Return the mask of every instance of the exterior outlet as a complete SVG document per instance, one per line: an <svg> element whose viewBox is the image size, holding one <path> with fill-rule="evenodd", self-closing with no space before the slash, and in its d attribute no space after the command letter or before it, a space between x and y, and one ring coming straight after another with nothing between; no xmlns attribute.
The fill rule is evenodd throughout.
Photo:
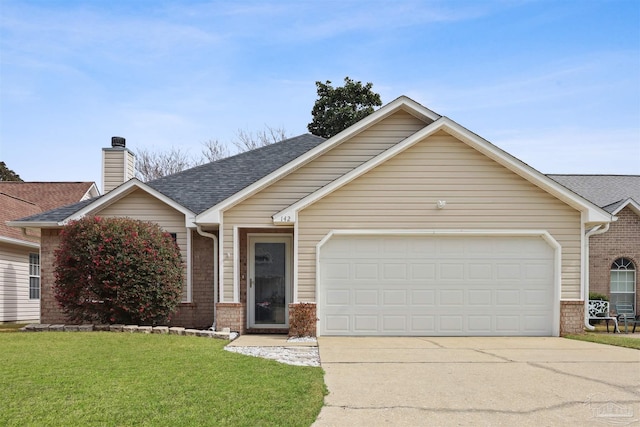
<svg viewBox="0 0 640 427"><path fill-rule="evenodd" d="M103 194L105 194L127 181L135 177L135 156L133 152L126 148L126 142L125 138L119 137L112 137L111 147L107 148L103 148L102 165L102 180Z"/></svg>

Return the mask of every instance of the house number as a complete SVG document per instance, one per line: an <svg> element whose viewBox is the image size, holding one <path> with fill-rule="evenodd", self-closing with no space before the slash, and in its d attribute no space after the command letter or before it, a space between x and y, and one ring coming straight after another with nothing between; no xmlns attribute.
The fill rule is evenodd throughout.
<svg viewBox="0 0 640 427"><path fill-rule="evenodd" d="M291 216L285 215L287 216L281 216L279 220L281 221L279 222L291 222Z"/></svg>

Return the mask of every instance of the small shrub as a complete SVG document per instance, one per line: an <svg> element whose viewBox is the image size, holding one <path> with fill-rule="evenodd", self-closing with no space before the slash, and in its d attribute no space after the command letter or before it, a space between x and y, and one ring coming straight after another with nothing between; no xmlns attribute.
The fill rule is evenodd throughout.
<svg viewBox="0 0 640 427"><path fill-rule="evenodd" d="M594 300L609 301L609 299L606 295L594 292L590 292L589 295L589 300Z"/></svg>
<svg viewBox="0 0 640 427"><path fill-rule="evenodd" d="M56 300L70 320L106 323L118 323L147 325L165 323L176 309L181 299L183 279L183 266L179 249L175 241L156 224L125 218L114 218L87 217L70 223L62 230L60 244L55 253L54 273L55 277L54 292Z"/></svg>
<svg viewBox="0 0 640 427"><path fill-rule="evenodd" d="M289 322L289 336L294 337L316 337L316 323L318 319L316 317L316 305L312 303L298 303L294 305L293 311L290 307Z"/></svg>

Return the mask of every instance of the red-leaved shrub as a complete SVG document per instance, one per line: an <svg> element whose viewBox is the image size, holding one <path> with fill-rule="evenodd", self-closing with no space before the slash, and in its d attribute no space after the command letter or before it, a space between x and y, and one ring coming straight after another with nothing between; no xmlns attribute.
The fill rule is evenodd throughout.
<svg viewBox="0 0 640 427"><path fill-rule="evenodd" d="M184 270L179 248L173 238L156 224L125 218L86 217L70 223L62 229L60 244L55 253L55 277L54 292L57 301L70 320L91 322L154 325L166 322L181 301Z"/></svg>

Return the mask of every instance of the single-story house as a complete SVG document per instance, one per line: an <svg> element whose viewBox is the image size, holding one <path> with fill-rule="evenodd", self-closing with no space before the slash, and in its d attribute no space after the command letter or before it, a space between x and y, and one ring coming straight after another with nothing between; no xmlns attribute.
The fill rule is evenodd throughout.
<svg viewBox="0 0 640 427"><path fill-rule="evenodd" d="M19 229L7 226L6 222L53 209L61 206L96 197L99 193L94 183L88 182L24 182L2 181L0 185L0 322L29 322L38 321L40 317L40 235L37 229L24 233Z"/></svg>
<svg viewBox="0 0 640 427"><path fill-rule="evenodd" d="M145 183L132 178L98 198L11 222L12 226L42 229L42 323L63 323L65 318L53 298L52 256L62 225L85 215L132 217L156 222L177 236L187 267L183 302L172 322L180 326L228 328L242 333L287 332L292 319L304 312L321 335L353 335L554 336L583 330L587 288L589 236L614 221L614 215L517 159L461 125L403 96L328 140L307 134ZM105 150L103 172L116 165L126 168L132 155L120 140Z"/></svg>
<svg viewBox="0 0 640 427"><path fill-rule="evenodd" d="M611 311L615 311L615 305L619 303L632 304L637 314L640 298L638 273L640 266L640 175L548 175L549 177L597 205L617 218L605 233L593 235L589 241L589 290L609 297Z"/></svg>

